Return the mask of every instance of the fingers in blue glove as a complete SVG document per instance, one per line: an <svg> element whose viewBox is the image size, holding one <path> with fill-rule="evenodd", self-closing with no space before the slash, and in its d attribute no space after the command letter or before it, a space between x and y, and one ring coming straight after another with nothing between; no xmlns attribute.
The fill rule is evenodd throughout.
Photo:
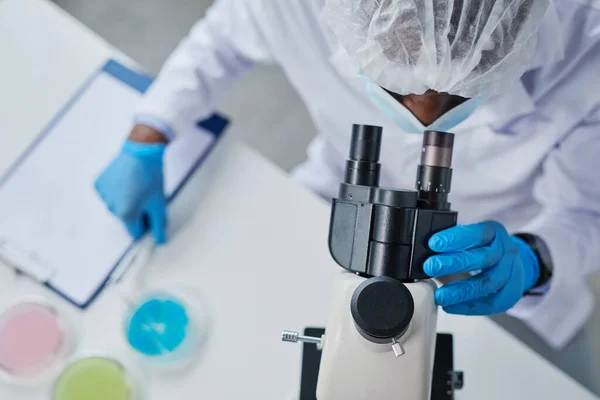
<svg viewBox="0 0 600 400"><path fill-rule="evenodd" d="M166 227L167 223L166 208L166 201L163 197L159 197L157 196L149 202L148 207L147 214L149 219L151 232L157 244L162 244L166 243Z"/></svg>
<svg viewBox="0 0 600 400"><path fill-rule="evenodd" d="M490 245L469 250L435 255L426 260L423 266L424 272L431 277L437 277L475 271L490 268L496 265L501 259L503 255L502 244L498 241L493 241Z"/></svg>
<svg viewBox="0 0 600 400"><path fill-rule="evenodd" d="M131 237L135 240L140 239L143 235L145 231L145 226L144 221L141 215L137 217L129 219L123 221L125 226Z"/></svg>
<svg viewBox="0 0 600 400"><path fill-rule="evenodd" d="M505 287L511 275L513 268L509 265L504 265L514 261L510 260L502 260L494 267L464 280L449 283L436 290L435 295L436 303L442 307L446 307L481 299L494 294L500 291Z"/></svg>
<svg viewBox="0 0 600 400"><path fill-rule="evenodd" d="M487 245L491 243L495 237L496 229L502 226L498 223L491 221L470 225L460 225L442 231L433 235L428 242L430 249L438 253L447 252L457 252Z"/></svg>
<svg viewBox="0 0 600 400"><path fill-rule="evenodd" d="M162 144L148 144L126 141L123 146L122 152L111 162L98 178L95 183L96 190L111 212L124 222L125 226L130 234L135 240L140 239L147 230L151 231L157 243L164 243L166 239L166 201L164 193L163 158L166 146Z"/></svg>
<svg viewBox="0 0 600 400"><path fill-rule="evenodd" d="M446 306L443 307L444 311L450 314L469 315L492 315L505 312L511 308L519 299L521 295L520 291L514 289L523 278L520 274L520 269L516 268L512 269L508 280L515 283L515 285L506 285L496 293L488 296L458 304Z"/></svg>
<svg viewBox="0 0 600 400"><path fill-rule="evenodd" d="M135 240L139 240L149 228L157 244L162 244L166 243L166 210L164 209L155 208L148 211L148 214L132 219L123 220L125 226L131 237Z"/></svg>

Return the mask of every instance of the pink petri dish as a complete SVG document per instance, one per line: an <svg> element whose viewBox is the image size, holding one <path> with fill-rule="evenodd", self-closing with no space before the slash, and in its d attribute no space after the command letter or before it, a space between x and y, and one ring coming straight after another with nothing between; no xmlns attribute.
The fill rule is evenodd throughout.
<svg viewBox="0 0 600 400"><path fill-rule="evenodd" d="M55 362L61 359L65 346L66 333L55 309L45 304L33 302L23 302L8 309L0 315L0 371L12 378L33 378L42 374L54 366Z"/></svg>

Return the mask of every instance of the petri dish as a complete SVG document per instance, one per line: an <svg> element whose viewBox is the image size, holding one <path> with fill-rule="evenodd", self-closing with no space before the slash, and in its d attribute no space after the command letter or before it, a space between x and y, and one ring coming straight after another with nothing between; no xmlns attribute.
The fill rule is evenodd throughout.
<svg viewBox="0 0 600 400"><path fill-rule="evenodd" d="M131 305L130 313L125 318L124 334L129 345L147 366L162 368L163 373L167 370L175 371L189 368L193 362L197 359L196 355L205 337L207 321L199 310L198 305L191 301L178 290L178 295L172 295L168 292L158 291L146 293Z"/></svg>
<svg viewBox="0 0 600 400"><path fill-rule="evenodd" d="M144 355L154 357L172 353L180 349L191 333L190 319L187 309L181 301L173 297L162 295L156 295L146 299L133 311L127 326L127 339L132 348Z"/></svg>
<svg viewBox="0 0 600 400"><path fill-rule="evenodd" d="M15 381L39 378L54 369L58 362L62 361L66 355L68 338L67 330L56 309L49 305L40 302L24 301L6 309L0 316L0 372L6 377Z"/></svg>
<svg viewBox="0 0 600 400"><path fill-rule="evenodd" d="M134 392L131 378L123 364L116 360L109 357L95 356L78 359L68 365L55 382L53 390L53 400L133 400Z"/></svg>

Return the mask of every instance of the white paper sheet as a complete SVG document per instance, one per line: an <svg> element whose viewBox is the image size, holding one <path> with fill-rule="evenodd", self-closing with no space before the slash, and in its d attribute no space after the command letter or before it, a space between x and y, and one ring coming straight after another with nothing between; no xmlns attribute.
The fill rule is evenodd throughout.
<svg viewBox="0 0 600 400"><path fill-rule="evenodd" d="M100 287L132 242L124 227L108 210L95 191L93 185L96 178L119 151L124 139L131 128L135 107L141 94L109 74L100 73L70 108L51 128L27 156L0 185L0 242L4 241L27 252L26 257L52 269L49 284L78 305L84 305ZM215 136L199 128L191 128L195 131L186 133L168 147L165 157L165 188L168 196L176 189L200 157L214 144ZM30 268L39 270L39 266L29 265ZM28 265L20 265L26 270Z"/></svg>

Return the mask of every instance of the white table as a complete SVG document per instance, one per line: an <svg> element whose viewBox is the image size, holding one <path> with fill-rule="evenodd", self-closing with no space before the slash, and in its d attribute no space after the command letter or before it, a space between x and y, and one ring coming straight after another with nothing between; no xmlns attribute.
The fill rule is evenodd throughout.
<svg viewBox="0 0 600 400"><path fill-rule="evenodd" d="M212 335L201 360L193 370L178 378L146 380L146 399L283 399L298 386L302 347L280 343L280 330L301 329L306 326L324 326L332 277L338 271L327 251L328 205L297 186L275 167L245 146L226 137L170 208L171 238L169 244L158 250L144 273L153 282L182 282L201 291L213 308ZM0 136L0 171L4 170L31 141L90 74L102 65L107 57L126 58L57 7L42 0L0 0ZM442 314L439 319L440 330L454 334L456 367L466 372L466 386L457 396L457 400L550 399L591 400L596 398L568 377L485 318L456 317ZM20 295L38 292L63 307L80 328L79 351L105 350L123 355L127 349L120 331L126 305L115 288L108 288L86 312L77 311L43 288L3 267L0 271L0 300L2 304ZM0 385L0 399L48 399L47 392L18 390Z"/></svg>

